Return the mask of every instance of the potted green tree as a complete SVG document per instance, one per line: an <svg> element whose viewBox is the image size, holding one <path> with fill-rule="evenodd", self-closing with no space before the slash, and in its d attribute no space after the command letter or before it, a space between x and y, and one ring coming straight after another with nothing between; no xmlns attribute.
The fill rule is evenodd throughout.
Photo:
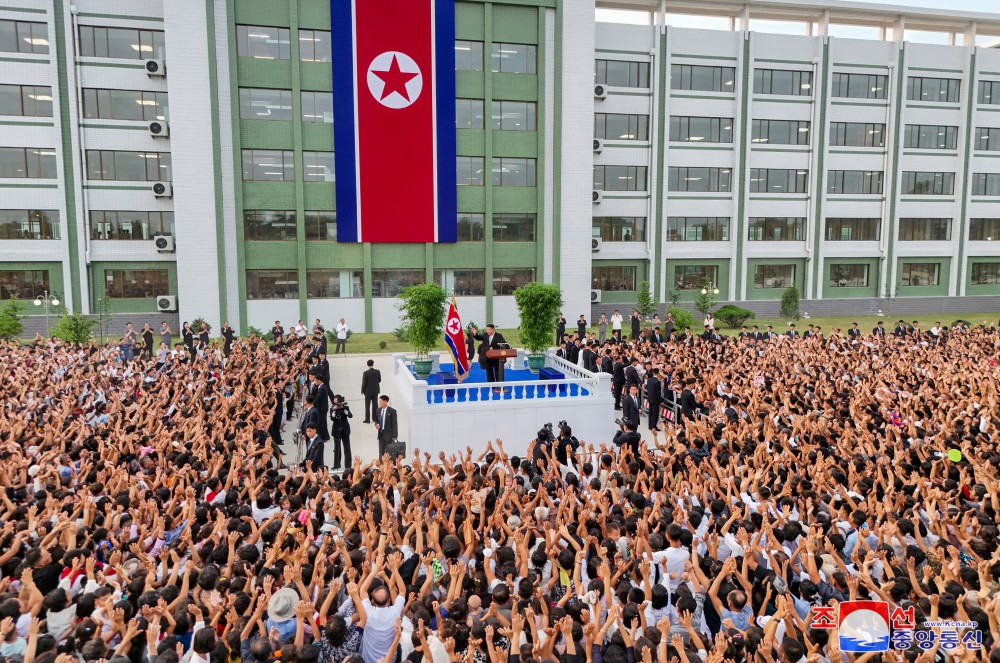
<svg viewBox="0 0 1000 663"><path fill-rule="evenodd" d="M438 284L426 283L405 288L400 292L397 307L401 314L401 326L404 331L405 338L413 347L417 355L414 361L414 368L417 379L426 379L431 373L432 361L427 354L437 347L442 339L446 309L447 294Z"/></svg>
<svg viewBox="0 0 1000 663"><path fill-rule="evenodd" d="M514 290L514 297L520 314L520 340L527 350L527 361L530 372L536 373L544 366L545 358L544 352L549 346L555 332L557 318L563 306L563 300L560 289L555 285L536 282L531 282Z"/></svg>

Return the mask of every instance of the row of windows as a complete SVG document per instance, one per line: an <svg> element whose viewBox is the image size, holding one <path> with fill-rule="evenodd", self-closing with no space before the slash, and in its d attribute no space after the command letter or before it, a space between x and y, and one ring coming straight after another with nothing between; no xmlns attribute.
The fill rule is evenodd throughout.
<svg viewBox="0 0 1000 663"><path fill-rule="evenodd" d="M627 114L595 113L595 121L594 136L601 139L624 140L648 140L649 136L648 127L649 115ZM672 119L671 130L673 135L673 117Z"/></svg>
<svg viewBox="0 0 1000 663"><path fill-rule="evenodd" d="M14 178L55 179L57 175L57 169L56 150L48 148L0 147L0 178Z"/></svg>
<svg viewBox="0 0 1000 663"><path fill-rule="evenodd" d="M490 71L494 73L506 73L535 74L537 67L537 47L529 44L499 43L493 42L491 46L491 52ZM484 63L484 43L478 41L456 40L455 45L455 52L456 70L467 71L483 71Z"/></svg>
<svg viewBox="0 0 1000 663"><path fill-rule="evenodd" d="M592 236L610 242L641 242L646 240L646 217L634 217L608 216L606 217L593 217L592 222Z"/></svg>
<svg viewBox="0 0 1000 663"><path fill-rule="evenodd" d="M60 239L59 211L55 210L0 210L0 240L37 240Z"/></svg>
<svg viewBox="0 0 1000 663"><path fill-rule="evenodd" d="M46 23L8 20L0 20L0 52L6 52L40 54L49 54L48 28Z"/></svg>
<svg viewBox="0 0 1000 663"><path fill-rule="evenodd" d="M243 181L295 181L295 163L293 150L242 150ZM333 152L304 151L302 155L303 181L335 182L335 157Z"/></svg>
<svg viewBox="0 0 1000 663"><path fill-rule="evenodd" d="M322 298L363 297L363 272L355 270L306 269L306 289L308 298ZM257 300L282 299L299 299L299 278L297 270L246 270L247 298ZM422 269L385 269L371 271L372 297L377 298L397 297L404 288L426 282L426 272ZM486 270L468 269L434 270L434 281L453 290L456 294L470 296L485 296ZM517 288L534 280L534 268L515 268L511 269L493 269L492 294L496 296L510 295Z"/></svg>
<svg viewBox="0 0 1000 663"><path fill-rule="evenodd" d="M240 119L268 121L289 121L293 119L291 91L287 90L260 88L239 88ZM329 92L301 91L300 115L303 122L333 123L333 95Z"/></svg>
<svg viewBox="0 0 1000 663"><path fill-rule="evenodd" d="M607 291L636 291L636 277L637 271L635 266L592 266L592 288Z"/></svg>
<svg viewBox="0 0 1000 663"><path fill-rule="evenodd" d="M80 52L81 56L108 58L145 60L150 59L161 59L165 57L164 31L146 30L142 29L89 26L80 26L79 30Z"/></svg>
<svg viewBox="0 0 1000 663"><path fill-rule="evenodd" d="M290 39L290 30L286 28L263 26L236 25L238 56L260 59L277 60L289 60L291 56ZM331 61L331 31L311 30L299 30L300 61L327 62Z"/></svg>
<svg viewBox="0 0 1000 663"><path fill-rule="evenodd" d="M31 117L53 117L53 105L52 90L50 86L0 85L0 115Z"/></svg>
<svg viewBox="0 0 1000 663"><path fill-rule="evenodd" d="M87 178L91 180L144 181L172 181L171 153L163 152L136 152L105 150L86 150Z"/></svg>
<svg viewBox="0 0 1000 663"><path fill-rule="evenodd" d="M168 116L167 92L107 89L88 89L83 89L83 106L85 118L124 120L166 120Z"/></svg>
<svg viewBox="0 0 1000 663"><path fill-rule="evenodd" d="M491 128L495 130L536 131L536 102L504 101L494 100L491 105ZM483 129L485 120L484 113L484 101L480 99L456 99L456 127L460 129Z"/></svg>
<svg viewBox="0 0 1000 663"><path fill-rule="evenodd" d="M668 217L666 241L729 241L730 217ZM806 217L750 217L748 221L748 241L801 241L805 240ZM836 218L826 218L825 237L826 241L876 241L880 240L881 218ZM898 241L951 241L952 218L924 218L904 217L899 219ZM969 241L988 241L995 237L1000 238L1000 218L972 218L969 227Z"/></svg>
<svg viewBox="0 0 1000 663"><path fill-rule="evenodd" d="M111 298L133 299L138 298L151 298L170 293L168 271L164 269L144 269L140 270L105 270L105 294Z"/></svg>
<svg viewBox="0 0 1000 663"><path fill-rule="evenodd" d="M90 227L90 237L94 240L151 240L154 235L174 235L174 213L167 211L130 211L96 210L89 213Z"/></svg>
<svg viewBox="0 0 1000 663"><path fill-rule="evenodd" d="M511 186L532 187L536 186L536 160L527 158L494 157L492 161L492 186ZM484 186L484 157L457 156L457 183L461 186Z"/></svg>

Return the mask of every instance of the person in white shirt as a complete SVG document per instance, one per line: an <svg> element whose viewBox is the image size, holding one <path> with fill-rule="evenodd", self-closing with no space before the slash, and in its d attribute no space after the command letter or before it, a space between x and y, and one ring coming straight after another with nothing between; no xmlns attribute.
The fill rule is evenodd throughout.
<svg viewBox="0 0 1000 663"><path fill-rule="evenodd" d="M336 327L336 341L334 354L341 352L346 353L346 342L349 330L344 318L341 318Z"/></svg>
<svg viewBox="0 0 1000 663"><path fill-rule="evenodd" d="M396 624L400 620L406 601L406 585L398 573L399 559L390 560L391 576L395 591L395 599L388 585L377 586L368 599L368 590L374 579L386 566L385 556L380 556L362 585L358 594L365 597L362 602L367 615L361 649L361 655L366 663L376 663L388 654L396 638Z"/></svg>
<svg viewBox="0 0 1000 663"><path fill-rule="evenodd" d="M622 324L623 318L619 311L615 309L611 317L612 335L616 340L621 341L621 336Z"/></svg>
<svg viewBox="0 0 1000 663"><path fill-rule="evenodd" d="M297 325L293 326L293 331L299 339L304 339L308 333L308 329L303 320L299 320Z"/></svg>

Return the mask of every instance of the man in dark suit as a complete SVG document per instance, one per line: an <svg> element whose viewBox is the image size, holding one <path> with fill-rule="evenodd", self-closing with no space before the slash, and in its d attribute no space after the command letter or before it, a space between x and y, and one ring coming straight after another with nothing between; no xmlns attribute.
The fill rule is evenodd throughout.
<svg viewBox="0 0 1000 663"><path fill-rule="evenodd" d="M762 340L771 341L777 335L773 331L773 327L769 324L762 336Z"/></svg>
<svg viewBox="0 0 1000 663"><path fill-rule="evenodd" d="M507 347L507 344L503 336L496 331L494 325L488 324L484 333L480 333L476 327L472 327L474 338L482 343L478 349L480 366L485 369L487 377L487 382L497 382L501 381L500 369L500 359L491 359L486 356L488 350L494 350Z"/></svg>
<svg viewBox="0 0 1000 663"><path fill-rule="evenodd" d="M657 325L654 329L650 338L651 342L658 345L663 343L664 339L660 329Z"/></svg>
<svg viewBox="0 0 1000 663"><path fill-rule="evenodd" d="M583 314L581 314L578 320L577 326L578 330L577 332L578 336L581 340L586 338L588 324Z"/></svg>
<svg viewBox="0 0 1000 663"><path fill-rule="evenodd" d="M597 355L592 348L592 341L587 341L582 350L583 364L584 369L593 373L597 373Z"/></svg>
<svg viewBox="0 0 1000 663"><path fill-rule="evenodd" d="M316 365L321 374L321 377L324 384L330 389L330 381L331 377L330 366L325 350L319 353Z"/></svg>
<svg viewBox="0 0 1000 663"><path fill-rule="evenodd" d="M317 429L320 437L324 442L330 438L327 422L327 418L329 410L330 396L329 388L323 382L319 371L312 367L309 372L309 376L311 381L310 394L313 398L314 406L317 412Z"/></svg>
<svg viewBox="0 0 1000 663"><path fill-rule="evenodd" d="M759 329L757 325L753 325L749 336L752 340L757 341L762 340L763 336Z"/></svg>
<svg viewBox="0 0 1000 663"><path fill-rule="evenodd" d="M324 466L324 456L325 446L324 441L320 435L316 425L312 423L306 427L306 443L305 454L302 461L302 467L305 468L308 462L313 472L321 470Z"/></svg>
<svg viewBox="0 0 1000 663"><path fill-rule="evenodd" d="M856 322L854 322L850 328L847 333L849 338L852 342L860 340L859 338L861 333Z"/></svg>
<svg viewBox="0 0 1000 663"><path fill-rule="evenodd" d="M313 335L313 349L312 353L315 355L321 355L326 356L328 347L326 335L320 329L316 329Z"/></svg>
<svg viewBox="0 0 1000 663"><path fill-rule="evenodd" d="M654 443L658 443L658 426L660 414L662 386L658 376L659 374L658 368L654 367L650 369L646 382L645 389L646 398L648 403L648 422L649 430L652 432Z"/></svg>
<svg viewBox="0 0 1000 663"><path fill-rule="evenodd" d="M637 429L641 414L641 404L639 400L639 385L633 384L629 387L628 394L622 398L623 411L622 420L629 424L633 430Z"/></svg>
<svg viewBox="0 0 1000 663"><path fill-rule="evenodd" d="M693 419L697 410L703 406L697 400L693 392L693 387L697 381L693 378L687 378L685 385L680 397L681 413L683 417Z"/></svg>
<svg viewBox="0 0 1000 663"><path fill-rule="evenodd" d="M564 339L560 344L556 352L556 356L568 360L567 342Z"/></svg>
<svg viewBox="0 0 1000 663"><path fill-rule="evenodd" d="M307 428L311 426L318 428L318 414L314 404L314 399L312 395L307 395L304 400L304 406L298 430L302 437L308 439Z"/></svg>
<svg viewBox="0 0 1000 663"><path fill-rule="evenodd" d="M639 446L641 442L641 436L636 431L636 426L632 425L631 422L625 421L623 426L615 435L613 442L617 447L628 447L631 451L634 457L638 459L639 453Z"/></svg>
<svg viewBox="0 0 1000 663"><path fill-rule="evenodd" d="M901 318L894 329L893 334L898 337L905 336L907 332L907 328L905 323Z"/></svg>
<svg viewBox="0 0 1000 663"><path fill-rule="evenodd" d="M793 339L797 338L798 337L798 333L795 328L795 324L793 323L789 325L789 331L785 334L788 336Z"/></svg>
<svg viewBox="0 0 1000 663"><path fill-rule="evenodd" d="M379 460L385 455L387 445L396 442L398 435L397 413L394 408L389 407L389 398L385 395L379 396L379 409L377 413L376 426L378 433L378 456Z"/></svg>
<svg viewBox="0 0 1000 663"><path fill-rule="evenodd" d="M615 399L615 410L622 410L622 394L626 381L626 377L625 372L626 366L624 362L617 354L614 358L612 370L612 388Z"/></svg>
<svg viewBox="0 0 1000 663"><path fill-rule="evenodd" d="M885 337L886 333L883 321L878 321L877 326L872 330L872 334L876 336Z"/></svg>
<svg viewBox="0 0 1000 663"><path fill-rule="evenodd" d="M609 348L605 353L600 362L600 372L605 373L611 375L614 371L614 363L611 354L612 354Z"/></svg>
<svg viewBox="0 0 1000 663"><path fill-rule="evenodd" d="M639 339L641 328L641 317L637 310L634 310L631 317L631 334L633 342Z"/></svg>
<svg viewBox="0 0 1000 663"><path fill-rule="evenodd" d="M377 409L377 398L380 391L381 376L380 371L374 368L374 360L369 359L367 362L367 370L363 373L361 389L361 393L365 398L365 408L364 412L365 416L363 423L370 423L374 417Z"/></svg>
<svg viewBox="0 0 1000 663"><path fill-rule="evenodd" d="M632 386L641 387L642 381L638 371L638 358L633 357L629 365L625 367L625 384L626 390Z"/></svg>
<svg viewBox="0 0 1000 663"><path fill-rule="evenodd" d="M559 345L564 339L566 331L566 320L562 313L560 313L557 319L556 344Z"/></svg>
<svg viewBox="0 0 1000 663"><path fill-rule="evenodd" d="M663 326L663 338L669 339L671 335L675 330L675 323L672 314L668 310L666 319Z"/></svg>

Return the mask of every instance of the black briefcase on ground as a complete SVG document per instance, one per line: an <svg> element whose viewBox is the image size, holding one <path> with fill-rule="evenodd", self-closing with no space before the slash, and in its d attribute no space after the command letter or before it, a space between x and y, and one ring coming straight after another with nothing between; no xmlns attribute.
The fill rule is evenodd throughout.
<svg viewBox="0 0 1000 663"><path fill-rule="evenodd" d="M386 447L386 452L390 457L394 461L400 458L406 458L406 442L398 441L388 444Z"/></svg>

